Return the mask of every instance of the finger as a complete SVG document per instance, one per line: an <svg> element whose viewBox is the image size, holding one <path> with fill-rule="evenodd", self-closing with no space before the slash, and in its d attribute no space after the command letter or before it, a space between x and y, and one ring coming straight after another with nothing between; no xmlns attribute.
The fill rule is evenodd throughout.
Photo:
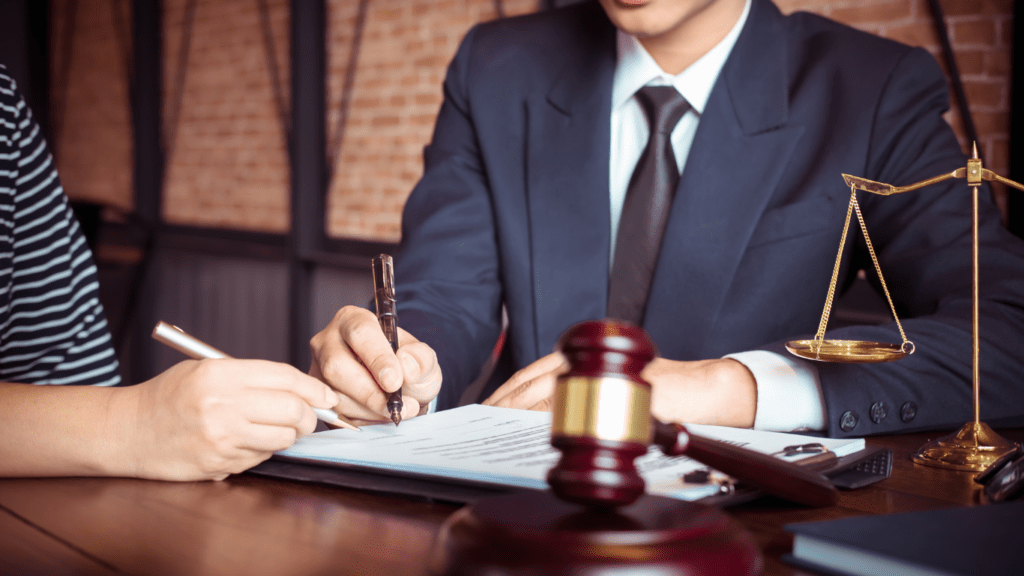
<svg viewBox="0 0 1024 576"><path fill-rule="evenodd" d="M336 412L345 416L354 417L364 420L368 418L374 421L381 419L387 414L386 407L386 396L370 373L361 362L355 361L349 364L347 368L339 368L343 361L339 358L334 361L335 371L343 371L347 374L343 382L338 385L332 383L336 388L337 395ZM309 375L314 378L331 383L321 372L321 363L314 357L309 370ZM336 375L335 381L339 380Z"/></svg>
<svg viewBox="0 0 1024 576"><path fill-rule="evenodd" d="M364 403L356 400L343 393L339 393L339 401L335 408L335 411L351 420L377 422L390 421L388 413L386 409L386 398L382 391L377 390L379 398L372 401L373 407L369 407Z"/></svg>
<svg viewBox="0 0 1024 576"><path fill-rule="evenodd" d="M292 367L282 363L260 360L217 360L214 362L230 362L231 379L244 381L246 387L251 389L284 391L300 397L310 406L317 408L332 408L337 402L337 393L323 382Z"/></svg>
<svg viewBox="0 0 1024 576"><path fill-rule="evenodd" d="M414 396L420 404L427 403L437 395L440 389L442 377L436 354L429 345L416 341L402 346L397 355L402 364L405 377L402 394Z"/></svg>
<svg viewBox="0 0 1024 576"><path fill-rule="evenodd" d="M415 417L419 414L421 408L421 404L416 398L407 395L403 395L402 422Z"/></svg>
<svg viewBox="0 0 1024 576"><path fill-rule="evenodd" d="M556 372L549 372L531 380L523 383L491 405L510 408L527 409L552 396L554 393L557 376Z"/></svg>
<svg viewBox="0 0 1024 576"><path fill-rule="evenodd" d="M288 426L294 428L299 436L310 434L316 426L317 416L311 407L300 397L292 393L280 390L253 390L240 400L240 410L243 416L251 423L275 426Z"/></svg>
<svg viewBox="0 0 1024 576"><path fill-rule="evenodd" d="M298 436L295 428L288 426L278 426L259 424L248 424L239 434L237 445L240 449L261 452L274 452L288 448L295 442Z"/></svg>
<svg viewBox="0 0 1024 576"><path fill-rule="evenodd" d="M543 399L535 404L528 409L534 411L538 411L549 412L553 411L554 403L554 396L552 395Z"/></svg>
<svg viewBox="0 0 1024 576"><path fill-rule="evenodd" d="M489 398L484 401L484 405L498 405L505 398L527 383L541 375L558 370L559 375L568 365L563 355L559 351L541 358L515 373L508 381L495 390Z"/></svg>
<svg viewBox="0 0 1024 576"><path fill-rule="evenodd" d="M374 378L378 385L386 392L396 391L403 383L402 367L383 332L377 319L369 310L348 306L339 311L337 329L342 341L350 350L353 356L361 362ZM330 356L321 358L321 370L331 384L336 385L336 380L344 379L345 373L336 373L333 363L335 359ZM399 331L400 345L409 334ZM350 355L341 367L351 363Z"/></svg>

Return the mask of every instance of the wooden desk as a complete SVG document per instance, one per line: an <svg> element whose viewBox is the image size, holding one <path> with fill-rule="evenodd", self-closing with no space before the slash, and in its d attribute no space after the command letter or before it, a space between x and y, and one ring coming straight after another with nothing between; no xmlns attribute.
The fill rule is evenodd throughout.
<svg viewBox="0 0 1024 576"><path fill-rule="evenodd" d="M242 475L221 482L168 483L121 479L0 479L0 574L57 574L102 575L120 574L229 575L426 574L426 561L439 526L455 510L454 506ZM778 560L791 549L791 537L781 529L785 523L869 514L894 513L977 503L977 491L969 473L914 466L908 456L927 440L940 434L922 434L868 439L869 444L888 446L896 453L892 477L874 486L843 494L836 508L806 509L767 498L728 509L752 533L765 554L766 574L803 574ZM1002 431L1010 439L1024 440L1024 430Z"/></svg>

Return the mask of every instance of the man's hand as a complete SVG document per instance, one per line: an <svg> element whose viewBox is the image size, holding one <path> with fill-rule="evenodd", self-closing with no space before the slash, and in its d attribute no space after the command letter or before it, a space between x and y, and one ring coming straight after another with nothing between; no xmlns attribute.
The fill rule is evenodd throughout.
<svg viewBox="0 0 1024 576"><path fill-rule="evenodd" d="M745 366L736 360L728 359L693 361L678 361L656 358L642 371L642 377L652 385L652 414L662 421L710 424L737 427L753 427L757 404L756 383L753 376ZM538 360L516 373L483 403L487 405L536 410L551 410L556 378L569 368L562 354L556 352Z"/></svg>
<svg viewBox="0 0 1024 576"><path fill-rule="evenodd" d="M554 408L552 402L557 377L566 372L569 366L561 352L555 352L539 359L517 372L506 382L499 387L483 404L486 405L543 411L550 411Z"/></svg>
<svg viewBox="0 0 1024 576"><path fill-rule="evenodd" d="M317 418L312 408L332 408L338 401L338 394L323 383L285 364L258 360L213 359L181 362L151 380L136 386L120 389L121 393L113 397L107 414L108 432L125 446L122 461L126 467L118 472L144 478L171 480L223 479L229 474L241 472L270 457L273 452L289 447L296 439L313 431Z"/></svg>
<svg viewBox="0 0 1024 576"><path fill-rule="evenodd" d="M424 412L440 391L442 376L435 352L403 329L398 330L400 347L397 354L393 352L374 314L366 309L353 306L347 306L338 311L330 323L310 341L312 360L309 374L327 383L340 393L339 413L355 420L359 423L389 421L389 416L386 405L387 393L402 388L403 398L403 421Z"/></svg>
<svg viewBox="0 0 1024 576"><path fill-rule="evenodd" d="M753 427L757 403L756 382L751 372L741 363L732 359L723 359L692 361L678 361L656 358L642 371L642 377L652 385L652 414L660 420L668 422L708 424L745 428Z"/></svg>

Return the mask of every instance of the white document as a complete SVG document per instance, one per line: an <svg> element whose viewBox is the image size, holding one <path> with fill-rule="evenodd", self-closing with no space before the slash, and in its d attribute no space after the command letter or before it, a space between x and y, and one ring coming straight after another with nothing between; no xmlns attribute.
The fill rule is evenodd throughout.
<svg viewBox="0 0 1024 576"><path fill-rule="evenodd" d="M277 453L283 456L329 462L365 468L547 490L546 475L562 454L550 445L551 413L501 408L474 404L405 420L397 427L389 423L362 427L362 432L340 429L316 433L302 438L291 447ZM681 476L707 467L685 456L667 458L657 447L652 449L634 462L646 483L648 493L690 500L712 495L721 489L717 484L685 484ZM687 429L693 433L768 454L776 454L793 445L820 443L840 457L864 449L864 439L833 439L705 425L687 425Z"/></svg>

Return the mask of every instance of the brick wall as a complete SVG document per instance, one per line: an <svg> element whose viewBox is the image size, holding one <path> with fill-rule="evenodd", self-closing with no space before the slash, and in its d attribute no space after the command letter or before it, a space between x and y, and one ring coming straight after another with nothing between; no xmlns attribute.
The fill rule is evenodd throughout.
<svg viewBox="0 0 1024 576"><path fill-rule="evenodd" d="M342 150L328 197L327 227L332 236L393 240L399 239L401 209L408 194L422 173L422 150L432 134L433 125L441 100L441 85L446 69L462 38L473 24L497 17L494 0L373 0L368 11ZM337 120L342 84L349 58L357 0L330 2L331 58L329 66L331 103L330 124L332 132ZM503 0L505 15L535 11L539 0Z"/></svg>
<svg viewBox="0 0 1024 576"><path fill-rule="evenodd" d="M978 137L978 149L986 167L1006 177L1009 170L1009 125L1013 13L1014 3L1010 0L940 0L949 35ZM949 74L947 64L942 54L929 3L925 0L776 0L783 12L798 10L811 11L875 34L927 49ZM946 118L956 131L965 153L971 149L951 86L950 99L951 109ZM1005 210L1006 186L994 184L996 199Z"/></svg>
<svg viewBox="0 0 1024 576"><path fill-rule="evenodd" d="M288 228L288 180L287 159L257 0L198 0L178 121L172 124L186 0L165 0L165 116L168 132L175 134L167 174L164 216L173 223L280 232ZM401 206L422 170L422 148L429 138L441 96L441 80L460 39L472 24L497 17L494 0L370 0L345 135L328 198L327 229L331 236L380 240L398 240ZM102 200L123 207L131 207L130 117L112 6L118 4L127 12L127 1L79 0L65 110L57 147L59 164L69 195ZM1011 34L1013 3L1008 0L941 0L987 166L1001 174L1007 174ZM926 0L778 0L783 11L810 10L877 34L927 48L943 63ZM328 139L334 139L359 0L328 0L329 40ZM288 0L267 0L285 110L288 96ZM50 0L54 23L54 85L65 60L59 44L71 0ZM503 0L506 16L535 10L539 0ZM948 117L967 147L956 108Z"/></svg>
<svg viewBox="0 0 1024 576"><path fill-rule="evenodd" d="M132 138L126 67L131 55L130 3L125 0L53 0L50 6L52 21L51 71L53 135L49 143L56 159L64 188L71 197L129 209L133 206L132 185Z"/></svg>
<svg viewBox="0 0 1024 576"><path fill-rule="evenodd" d="M289 0L266 0L270 34L265 34L257 0L200 0L196 4L188 52L183 55L187 0L164 0L164 127L170 151L166 169L163 214L168 223L286 232L289 226L289 175L286 143L280 110L289 118ZM270 55L271 51L277 63L280 102L276 101ZM188 58L182 83L178 73L182 57ZM180 92L180 111L175 122L174 116Z"/></svg>

